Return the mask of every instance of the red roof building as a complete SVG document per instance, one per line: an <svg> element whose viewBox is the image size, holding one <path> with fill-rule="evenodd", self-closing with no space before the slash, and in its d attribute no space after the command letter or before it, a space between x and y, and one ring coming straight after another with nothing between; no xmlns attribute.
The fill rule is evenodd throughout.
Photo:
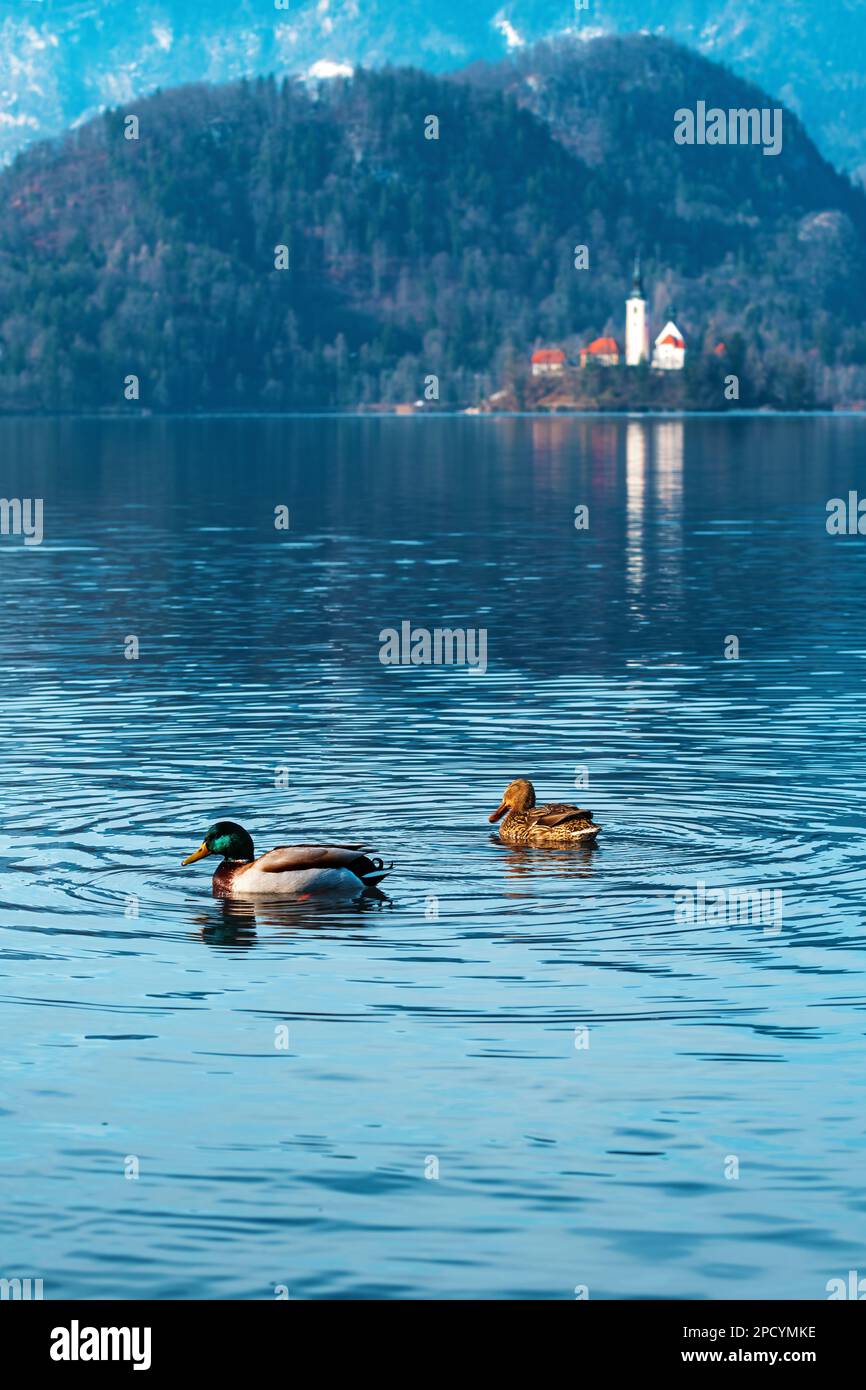
<svg viewBox="0 0 866 1390"><path fill-rule="evenodd" d="M563 372L565 365L565 353L560 349L538 349L532 355L531 363L533 376Z"/></svg>
<svg viewBox="0 0 866 1390"><path fill-rule="evenodd" d="M654 350L652 360L652 366L659 370L680 370L684 367L686 347L682 332L673 320L669 320L655 340Z"/></svg>
<svg viewBox="0 0 866 1390"><path fill-rule="evenodd" d="M591 361L604 366L615 366L619 364L619 349L615 339L608 337L599 337L586 347L580 350L580 367L586 367Z"/></svg>

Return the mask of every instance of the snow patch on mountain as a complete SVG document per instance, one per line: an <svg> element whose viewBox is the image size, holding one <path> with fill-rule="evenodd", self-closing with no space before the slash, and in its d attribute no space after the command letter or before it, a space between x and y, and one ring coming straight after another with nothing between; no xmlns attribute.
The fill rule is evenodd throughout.
<svg viewBox="0 0 866 1390"><path fill-rule="evenodd" d="M493 26L505 38L508 49L513 50L524 46L525 41L513 26L505 13L501 11L494 18L492 22Z"/></svg>
<svg viewBox="0 0 866 1390"><path fill-rule="evenodd" d="M609 31L597 26L580 26L579 28L569 31L570 35L582 42L588 42L605 36Z"/></svg>
<svg viewBox="0 0 866 1390"><path fill-rule="evenodd" d="M19 128L23 127L38 130L39 123L35 118L22 113L17 115L7 111L0 111L0 126L15 127Z"/></svg>
<svg viewBox="0 0 866 1390"><path fill-rule="evenodd" d="M350 64L337 62L327 59L319 59L311 65L307 71L306 76L314 80L338 77L351 77L354 70Z"/></svg>

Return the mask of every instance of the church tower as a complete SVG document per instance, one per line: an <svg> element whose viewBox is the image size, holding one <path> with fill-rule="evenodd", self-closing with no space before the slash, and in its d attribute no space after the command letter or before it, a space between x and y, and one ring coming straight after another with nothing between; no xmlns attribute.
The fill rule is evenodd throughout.
<svg viewBox="0 0 866 1390"><path fill-rule="evenodd" d="M640 266L640 258L638 254L635 261L633 283L631 293L626 302L625 357L626 365L635 366L649 360L649 327L646 300L644 294Z"/></svg>

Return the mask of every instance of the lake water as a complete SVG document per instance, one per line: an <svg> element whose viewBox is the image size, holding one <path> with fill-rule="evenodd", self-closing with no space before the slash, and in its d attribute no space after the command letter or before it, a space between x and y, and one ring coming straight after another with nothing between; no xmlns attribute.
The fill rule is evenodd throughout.
<svg viewBox="0 0 866 1390"><path fill-rule="evenodd" d="M45 1297L243 1298L536 1297L826 1298L826 1281L866 1267L864 1030L866 538L827 535L826 501L865 484L866 419L443 419L0 421L0 489L4 498L44 498L43 544L0 536L0 731L4 755L0 825L0 1276L43 1277ZM210 896L212 861L179 867L218 816L245 823L260 850L296 839L361 839L395 865L385 901L228 904ZM604 828L596 853L507 850L485 818L515 775L532 776L541 797L588 805ZM402 624L486 630L487 668L382 665L379 633Z"/></svg>

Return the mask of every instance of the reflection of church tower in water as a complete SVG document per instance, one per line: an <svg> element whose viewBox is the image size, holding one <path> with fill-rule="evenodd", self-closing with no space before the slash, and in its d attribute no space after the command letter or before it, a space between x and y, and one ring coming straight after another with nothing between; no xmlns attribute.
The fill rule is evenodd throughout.
<svg viewBox="0 0 866 1390"><path fill-rule="evenodd" d="M640 266L639 254L636 258L631 293L626 302L625 357L626 365L636 366L649 360L649 325L646 299L644 295Z"/></svg>
<svg viewBox="0 0 866 1390"><path fill-rule="evenodd" d="M684 442L684 423L681 419L652 422L628 420L625 434L625 493L626 507L625 578L632 606L636 605L643 590L648 564L654 564L657 581L664 580L668 593L680 593L682 586L682 533Z"/></svg>

